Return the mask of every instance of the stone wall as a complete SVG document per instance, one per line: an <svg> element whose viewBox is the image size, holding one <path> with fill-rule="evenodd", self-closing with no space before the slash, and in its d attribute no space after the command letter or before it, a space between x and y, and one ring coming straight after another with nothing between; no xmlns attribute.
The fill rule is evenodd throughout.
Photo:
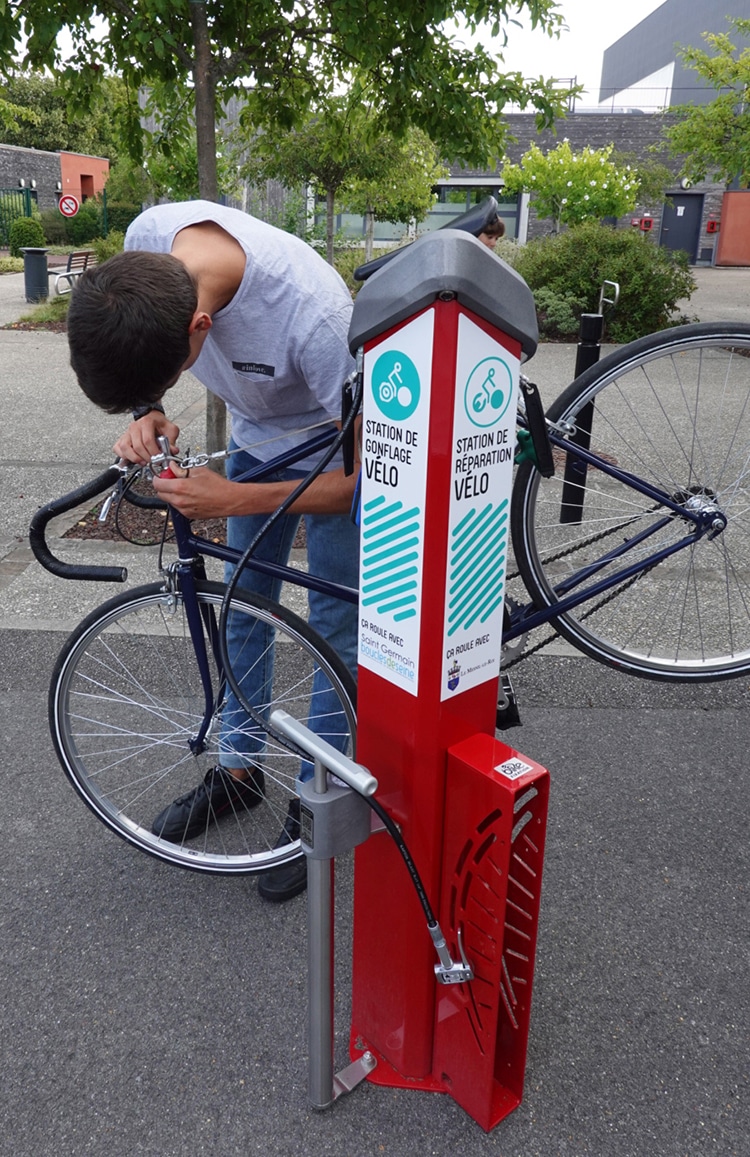
<svg viewBox="0 0 750 1157"><path fill-rule="evenodd" d="M27 187L31 187L31 180L36 182L36 200L40 209L56 209L59 192L55 186L61 181L60 154L8 145L0 144L0 188L7 189L19 188L19 180L24 180Z"/></svg>

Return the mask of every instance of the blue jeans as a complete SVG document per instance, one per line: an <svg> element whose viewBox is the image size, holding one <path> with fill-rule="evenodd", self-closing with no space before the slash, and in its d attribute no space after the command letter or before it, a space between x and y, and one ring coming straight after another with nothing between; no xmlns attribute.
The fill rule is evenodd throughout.
<svg viewBox="0 0 750 1157"><path fill-rule="evenodd" d="M359 581L359 530L346 515L309 515L305 515L309 572L331 581L356 588ZM273 672L272 628L256 625L249 636L241 634L241 615L235 625L230 617L227 634L231 668L250 703L261 706L270 702ZM357 605L313 591L308 591L309 623L337 652L356 679L357 667ZM234 768L251 766L262 748L262 736L256 736L248 726L246 714L230 690L223 712L220 742L222 766ZM312 691L313 710L307 721L310 728L338 748L345 746L347 727L327 678L316 669ZM287 562L300 519L299 515L286 515L279 518L259 544L256 557L283 564ZM229 517L227 529L227 544L243 553L266 521L268 514ZM246 567L238 585L277 601L281 590L281 581ZM258 464L258 460L243 450L227 458L227 477L233 479ZM269 477L269 481L301 479L306 471L284 470ZM313 771L308 764L302 768L302 778L309 778ZM227 563L225 577L228 582L235 568ZM233 728L233 718L243 722Z"/></svg>

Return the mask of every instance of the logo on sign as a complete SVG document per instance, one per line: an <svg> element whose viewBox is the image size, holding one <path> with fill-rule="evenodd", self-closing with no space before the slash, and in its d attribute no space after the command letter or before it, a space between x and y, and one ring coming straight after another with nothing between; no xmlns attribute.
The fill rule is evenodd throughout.
<svg viewBox="0 0 750 1157"><path fill-rule="evenodd" d="M388 351L379 357L373 369L372 380L372 392L378 408L385 416L394 421L402 421L410 417L416 409L420 398L420 384L418 371L410 358L400 351Z"/></svg>
<svg viewBox="0 0 750 1157"><path fill-rule="evenodd" d="M503 416L507 409L510 400L512 388L512 379L510 369L504 361L495 356L481 360L474 368L468 378L464 393L464 403L466 414L473 425L484 428L494 426Z"/></svg>

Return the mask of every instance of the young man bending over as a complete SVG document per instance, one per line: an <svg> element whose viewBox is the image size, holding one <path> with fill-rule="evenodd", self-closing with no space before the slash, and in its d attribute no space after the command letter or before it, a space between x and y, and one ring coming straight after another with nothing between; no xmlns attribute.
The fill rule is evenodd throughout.
<svg viewBox="0 0 750 1157"><path fill-rule="evenodd" d="M229 450L272 442L228 457L226 478L208 469L193 469L187 477L154 480L157 494L190 518L228 517L228 544L243 552L265 521L309 469L281 472L273 481L245 484L233 480L259 462L301 443L307 435L295 432L326 419L340 421L341 385L354 366L346 341L353 302L340 276L305 243L239 211L198 201L152 207L136 219L127 232L124 252L82 275L72 296L68 318L71 364L86 395L109 413L133 412L133 420L113 447L116 455L143 464L160 451L157 436L164 435L175 449L180 430L166 415L161 401L188 367L210 391L225 399L233 427ZM312 572L352 588L358 585L358 531L349 518L354 482L335 461L260 543L259 556L286 562L301 512L306 515L308 554ZM249 807L261 799L262 785L253 762L252 740L230 727L221 741L221 762L193 791L170 804L154 819L154 832L177 842L199 833L211 818L238 801ZM310 591L310 624L331 643L356 676L356 607ZM302 857L262 875L258 890L268 901L286 900L304 890L307 864ZM274 599L278 596L278 582L248 570L242 585ZM281 840L298 837L297 812L291 807Z"/></svg>

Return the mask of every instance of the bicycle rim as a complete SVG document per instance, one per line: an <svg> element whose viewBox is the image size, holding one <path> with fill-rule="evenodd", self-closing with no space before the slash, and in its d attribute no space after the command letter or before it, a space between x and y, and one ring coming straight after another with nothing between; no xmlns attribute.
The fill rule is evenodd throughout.
<svg viewBox="0 0 750 1157"><path fill-rule="evenodd" d="M750 670L750 327L730 324L682 326L630 343L581 375L548 410L550 419L580 425L592 414L590 449L608 462L662 489L677 502L717 509L728 519L726 529L714 538L703 537L637 577L557 617L552 624L580 650L598 660L647 678L694 681L728 678ZM668 509L590 466L583 483L563 493L566 453L555 449L556 475L544 480L529 465L519 468L513 500L513 534L517 563L530 594L539 607L555 605L561 582L664 518ZM597 574L600 579L690 534L689 520L674 514L660 531Z"/></svg>
<svg viewBox="0 0 750 1157"><path fill-rule="evenodd" d="M203 750L196 754L190 747L206 717L205 698L181 595L170 596L156 583L116 597L91 614L67 642L57 662L50 690L50 725L57 753L69 780L97 817L126 841L165 862L210 873L243 874L282 864L302 854L298 839L276 848L300 770L300 759L268 736L259 723L237 708L227 718L226 694L211 640L208 644L214 700ZM317 726L324 738L327 726L336 732L338 745L350 753L355 726L353 680L336 656L322 655L307 624L276 604L239 592L232 601L232 615L243 623L248 637L260 634L275 656L265 702L256 699L256 718L280 707L305 722L316 712L312 688L313 673L329 693L328 714ZM232 767L231 749L238 737L255 751L254 762L264 773L265 793L261 803L250 809L238 804L189 841L169 842L150 831L155 817L168 803L195 788L210 769L222 760ZM218 619L224 591L222 584L200 583L197 594L205 627Z"/></svg>

